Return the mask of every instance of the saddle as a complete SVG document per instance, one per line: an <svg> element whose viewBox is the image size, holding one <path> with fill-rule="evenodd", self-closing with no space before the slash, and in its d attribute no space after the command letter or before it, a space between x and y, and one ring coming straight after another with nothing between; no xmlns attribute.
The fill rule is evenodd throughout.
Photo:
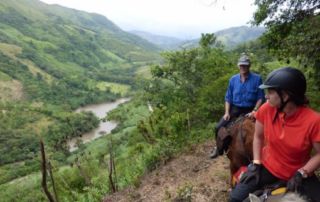
<svg viewBox="0 0 320 202"><path fill-rule="evenodd" d="M263 189L258 190L253 193L252 194L256 196L259 200L261 202L267 202L265 201L271 202L275 201L274 202L278 201L282 198L283 198L286 193L286 182L284 181L279 181L275 183L270 185L265 186ZM251 202L250 197L250 196L243 201L244 202Z"/></svg>

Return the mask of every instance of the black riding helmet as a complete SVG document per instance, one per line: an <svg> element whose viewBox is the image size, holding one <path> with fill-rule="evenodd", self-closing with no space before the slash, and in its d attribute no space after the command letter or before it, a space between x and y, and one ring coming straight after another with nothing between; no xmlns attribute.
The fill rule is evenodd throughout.
<svg viewBox="0 0 320 202"><path fill-rule="evenodd" d="M261 89L267 89L271 88L276 90L276 91L280 97L281 101L281 104L278 110L278 112L283 110L286 105L289 101L293 101L294 103L298 105L302 105L307 103L307 100L305 96L306 88L306 81L305 77L301 71L297 69L290 67L282 67L271 72L267 77L267 78L263 84L258 87ZM284 101L282 95L282 91L286 91L289 95L289 99L285 102ZM277 118L277 114L276 114L273 121Z"/></svg>
<svg viewBox="0 0 320 202"><path fill-rule="evenodd" d="M301 71L297 69L290 67L285 67L274 70L267 76L267 78L263 84L258 87L262 89L272 88L287 91L292 98L297 97L304 99L305 94L306 90L306 81L305 77Z"/></svg>

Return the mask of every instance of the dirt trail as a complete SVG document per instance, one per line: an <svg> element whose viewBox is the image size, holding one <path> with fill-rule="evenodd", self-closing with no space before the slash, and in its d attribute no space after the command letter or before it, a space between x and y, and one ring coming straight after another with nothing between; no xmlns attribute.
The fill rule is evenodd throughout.
<svg viewBox="0 0 320 202"><path fill-rule="evenodd" d="M166 201L181 202L186 201L203 202L216 201L222 202L227 201L229 185L228 186L229 174L229 164L228 159L224 156L220 157L215 160L208 159L208 155L213 145L212 141L207 143L198 145L192 147L189 152L181 154L167 163L152 172L147 174L141 179L141 185L137 188L129 188L115 194L108 196L104 199L104 202L128 202L132 201L137 202L159 202Z"/></svg>

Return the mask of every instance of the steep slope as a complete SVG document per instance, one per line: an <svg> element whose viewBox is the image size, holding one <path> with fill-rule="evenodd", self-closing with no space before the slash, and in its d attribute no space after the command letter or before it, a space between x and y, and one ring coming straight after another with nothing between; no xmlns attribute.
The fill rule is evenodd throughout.
<svg viewBox="0 0 320 202"><path fill-rule="evenodd" d="M64 162L69 154L66 142L69 138L80 136L98 126L99 120L91 113L74 113L74 109L87 104L114 100L125 93L115 90L114 86L120 86L127 90L135 83L134 76L136 71L140 66L144 66L148 63L159 60L159 50L156 46L137 36L123 31L113 23L103 16L70 9L55 5L51 6L36 0L0 0L0 140L0 184L30 173L39 169L39 139L43 139L46 145L46 149L50 150L54 160Z"/></svg>
<svg viewBox="0 0 320 202"><path fill-rule="evenodd" d="M227 201L228 197L228 191L229 187L228 182L229 178L228 163L228 159L224 156L214 160L208 159L208 154L212 148L212 142L193 146L189 151L178 156L169 162L150 173L148 173L142 178L140 183L137 188L131 187L112 195L107 196L104 198L104 202L122 202L133 201L150 202L173 201L192 201L201 202L216 201L218 202Z"/></svg>
<svg viewBox="0 0 320 202"><path fill-rule="evenodd" d="M44 98L43 92L50 92L54 83L63 81L66 87L90 90L95 87L89 85L89 79L95 80L112 81L127 83L131 82L129 78L131 69L144 63L159 59L158 48L154 45L135 35L123 31L118 27L106 18L100 15L83 12L54 5L48 5L36 0L14 0L10 1L0 0L0 57L2 58L0 71L8 77L18 80L24 87L24 92L28 98ZM40 90L30 91L30 81L36 87L42 86L47 90ZM71 80L78 80L85 85L72 84ZM21 65L20 69L16 67Z"/></svg>
<svg viewBox="0 0 320 202"><path fill-rule="evenodd" d="M226 47L231 48L232 48L241 43L257 39L258 37L262 35L265 30L264 28L260 27L255 27L242 26L238 27L234 27L222 30L215 33L215 34L222 43L225 44Z"/></svg>

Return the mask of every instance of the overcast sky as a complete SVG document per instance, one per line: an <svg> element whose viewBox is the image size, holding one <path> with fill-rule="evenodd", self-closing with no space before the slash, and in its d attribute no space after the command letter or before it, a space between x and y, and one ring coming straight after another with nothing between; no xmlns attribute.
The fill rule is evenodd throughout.
<svg viewBox="0 0 320 202"><path fill-rule="evenodd" d="M210 33L231 27L245 25L251 20L255 8L253 5L254 0L40 0L50 4L58 4L63 6L80 10L102 14L126 31L137 30L150 32L156 34L188 38L199 38L201 33Z"/></svg>

